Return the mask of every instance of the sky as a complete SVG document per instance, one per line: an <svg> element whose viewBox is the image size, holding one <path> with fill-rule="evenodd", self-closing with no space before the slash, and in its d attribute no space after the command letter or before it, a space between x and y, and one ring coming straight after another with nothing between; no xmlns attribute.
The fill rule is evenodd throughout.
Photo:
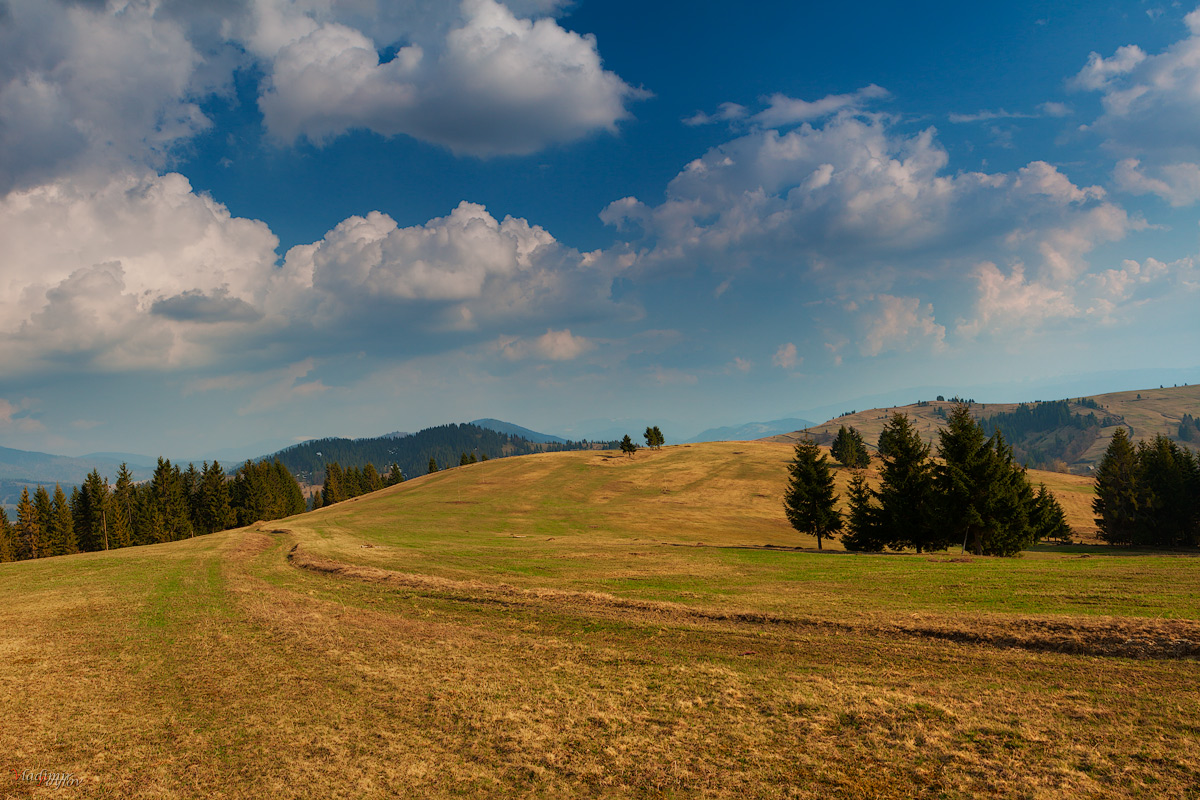
<svg viewBox="0 0 1200 800"><path fill-rule="evenodd" d="M99 451L191 455L326 436L370 436L489 416L576 438L627 423L661 423L669 441L721 426L957 395L995 403L1200 381L1200 9L1162 2L859 3L567 0L0 0L0 445L72 455Z"/></svg>

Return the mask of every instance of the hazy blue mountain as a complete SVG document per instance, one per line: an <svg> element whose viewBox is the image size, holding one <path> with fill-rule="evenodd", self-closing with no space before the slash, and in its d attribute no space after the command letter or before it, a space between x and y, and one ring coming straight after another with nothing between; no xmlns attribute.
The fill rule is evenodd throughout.
<svg viewBox="0 0 1200 800"><path fill-rule="evenodd" d="M136 479L148 478L152 472L154 462L143 456L133 456L138 459L136 463L120 454L93 454L78 458L0 447L0 480L8 482L75 485L83 482L89 472L94 469L114 481L117 469L122 461L127 462Z"/></svg>
<svg viewBox="0 0 1200 800"><path fill-rule="evenodd" d="M697 443L713 441L729 441L752 440L791 432L813 426L815 423L808 420L797 418L786 418L764 422L753 422L740 425L715 428L707 430L688 440L687 443Z"/></svg>
<svg viewBox="0 0 1200 800"><path fill-rule="evenodd" d="M471 421L472 425L498 432L517 436L536 443L552 443L561 444L567 442L565 438L542 433L514 424L491 418L484 418Z"/></svg>

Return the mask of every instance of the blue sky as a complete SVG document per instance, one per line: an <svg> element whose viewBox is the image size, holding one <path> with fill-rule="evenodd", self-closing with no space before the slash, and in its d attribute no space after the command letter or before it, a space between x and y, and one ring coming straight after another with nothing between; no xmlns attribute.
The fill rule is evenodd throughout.
<svg viewBox="0 0 1200 800"><path fill-rule="evenodd" d="M1161 3L855 4L671 2L236 0L199 4L176 0L6 0L0 13L0 445L73 454L110 450L193 457L227 447L329 435L365 436L487 416L581 437L616 423L658 422L677 440L709 427L961 393L998 402L1200 380L1196 308L1200 283L1200 11Z"/></svg>

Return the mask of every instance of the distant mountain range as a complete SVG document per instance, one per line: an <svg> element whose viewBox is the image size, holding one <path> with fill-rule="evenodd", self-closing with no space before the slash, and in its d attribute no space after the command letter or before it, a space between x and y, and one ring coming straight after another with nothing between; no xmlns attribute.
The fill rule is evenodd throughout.
<svg viewBox="0 0 1200 800"><path fill-rule="evenodd" d="M567 440L561 437L542 433L514 424L491 418L474 419L470 424L493 431L514 435L533 442L564 444Z"/></svg>
<svg viewBox="0 0 1200 800"><path fill-rule="evenodd" d="M687 443L698 443L714 441L729 441L752 440L793 432L814 426L816 423L800 418L784 418L765 422L753 422L740 425L715 428L709 429L687 440Z"/></svg>

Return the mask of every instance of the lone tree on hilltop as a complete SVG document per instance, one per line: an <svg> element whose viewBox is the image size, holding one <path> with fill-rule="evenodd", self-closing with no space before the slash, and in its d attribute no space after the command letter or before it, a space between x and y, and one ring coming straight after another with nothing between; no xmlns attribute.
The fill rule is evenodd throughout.
<svg viewBox="0 0 1200 800"><path fill-rule="evenodd" d="M638 448L637 444L633 442L630 436L626 434L620 444L621 452L631 457L635 453Z"/></svg>
<svg viewBox="0 0 1200 800"><path fill-rule="evenodd" d="M813 440L803 439L796 444L793 459L789 466L789 481L784 497L785 512L788 520L796 530L816 537L818 549L822 549L822 539L833 538L842 527L842 518L837 510L833 476L827 459Z"/></svg>
<svg viewBox="0 0 1200 800"><path fill-rule="evenodd" d="M831 453L838 462L850 468L864 468L869 465L870 457L861 434L853 427L843 426L839 427L839 431L830 448Z"/></svg>
<svg viewBox="0 0 1200 800"><path fill-rule="evenodd" d="M654 449L659 449L665 442L664 436L657 425L652 427L647 427L644 433L644 437L647 447Z"/></svg>

